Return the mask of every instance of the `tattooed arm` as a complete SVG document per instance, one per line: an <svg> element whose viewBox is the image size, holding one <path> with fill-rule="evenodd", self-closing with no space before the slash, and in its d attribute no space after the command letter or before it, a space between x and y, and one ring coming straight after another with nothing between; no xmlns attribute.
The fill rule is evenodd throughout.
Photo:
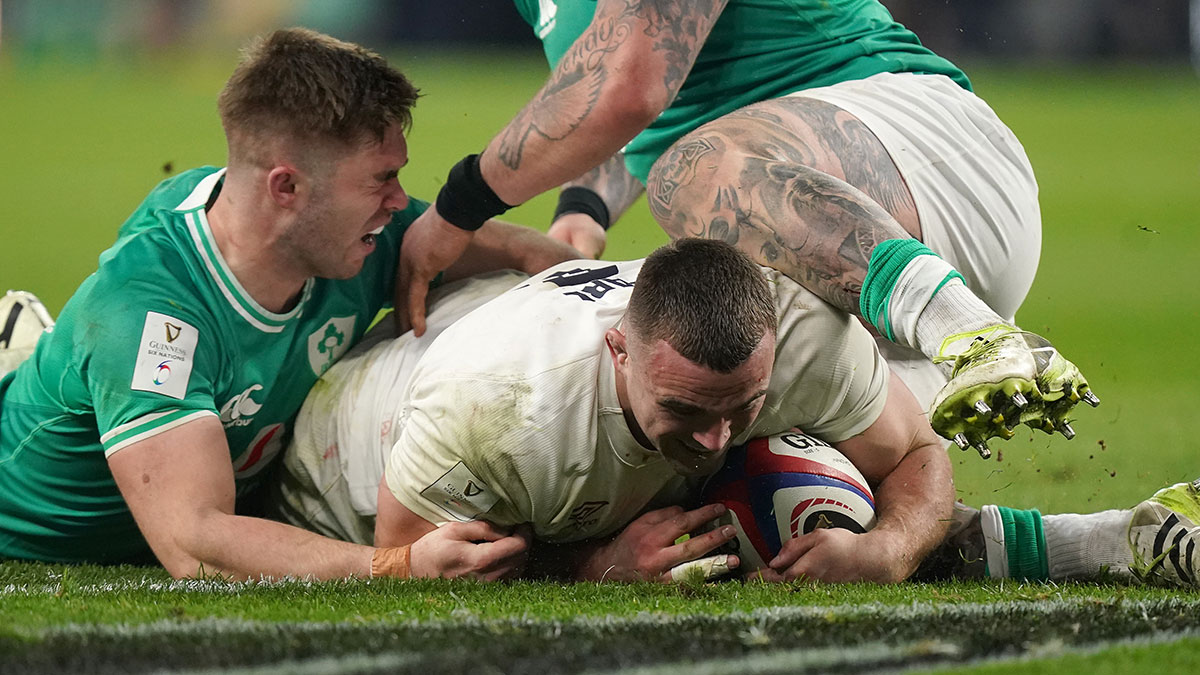
<svg viewBox="0 0 1200 675"><path fill-rule="evenodd" d="M622 153L616 153L602 164L563 185L562 187L584 187L596 192L604 202L608 209L611 223L617 221L620 217L644 191L644 186L627 170Z"/></svg>
<svg viewBox="0 0 1200 675"><path fill-rule="evenodd" d="M562 57L545 86L491 142L477 164L485 183L500 201L514 206L580 175L602 163L654 120L674 99L727 0L598 0L592 23ZM411 327L418 337L425 329L425 297L431 280L457 260L468 247L473 234L446 221L435 205L417 218L405 233L394 292L398 331Z"/></svg>
<svg viewBox="0 0 1200 675"><path fill-rule="evenodd" d="M500 198L510 204L519 204L601 164L647 126L670 104L684 81L727 0L598 0L592 23L564 55L543 88L491 142L481 158L482 176Z"/></svg>
<svg viewBox="0 0 1200 675"><path fill-rule="evenodd" d="M582 187L593 191L601 198L608 210L610 225L615 222L644 191L644 186L626 170L623 155L616 153L604 163L563 186L564 190L569 187ZM572 212L556 217L548 233L552 237L572 245L587 257L598 258L603 252L606 242L606 228L585 213Z"/></svg>

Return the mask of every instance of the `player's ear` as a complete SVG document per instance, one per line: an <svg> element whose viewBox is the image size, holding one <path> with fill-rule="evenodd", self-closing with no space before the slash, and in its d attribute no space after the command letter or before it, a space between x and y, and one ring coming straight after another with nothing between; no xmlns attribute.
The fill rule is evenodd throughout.
<svg viewBox="0 0 1200 675"><path fill-rule="evenodd" d="M626 366L629 358L628 354L626 337L618 328L614 327L607 330L605 334L605 339L610 355L613 360L614 366L619 370L623 370Z"/></svg>
<svg viewBox="0 0 1200 675"><path fill-rule="evenodd" d="M292 166L285 164L280 164L271 169L267 178L268 190L273 201L282 208L294 208L298 195L298 171Z"/></svg>

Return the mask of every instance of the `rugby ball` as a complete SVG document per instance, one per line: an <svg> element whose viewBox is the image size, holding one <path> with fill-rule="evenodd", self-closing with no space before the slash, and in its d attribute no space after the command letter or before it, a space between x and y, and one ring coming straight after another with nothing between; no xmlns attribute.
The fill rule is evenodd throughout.
<svg viewBox="0 0 1200 675"><path fill-rule="evenodd" d="M721 552L737 554L741 561L738 572L745 573L766 567L787 540L823 527L839 527L862 533L875 525L874 497L861 473L846 457L823 441L799 432L789 432L750 441L730 449L723 467L708 479L702 491L702 500L705 504L722 503L728 508L716 525L733 524L739 533Z"/></svg>

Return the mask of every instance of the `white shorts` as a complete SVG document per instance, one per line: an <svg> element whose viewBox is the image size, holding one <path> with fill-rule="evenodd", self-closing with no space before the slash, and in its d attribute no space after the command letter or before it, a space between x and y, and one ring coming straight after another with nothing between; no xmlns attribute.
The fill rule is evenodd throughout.
<svg viewBox="0 0 1200 675"><path fill-rule="evenodd" d="M374 537L374 522L377 509L377 491L392 444L401 432L396 423L408 399L411 373L430 344L453 322L529 277L519 272L503 271L449 283L432 291L428 299L427 331L418 339L410 331L395 338L390 317L381 322L314 384L297 418L293 437L283 456L281 476L271 500L272 515L278 519L336 539L370 545Z"/></svg>
<svg viewBox="0 0 1200 675"><path fill-rule="evenodd" d="M1037 185L1029 162L1021 144L984 101L943 75L884 74L791 94L825 101L854 115L867 126L885 147L911 192L919 218L924 243L962 273L967 286L1010 323L1034 280L1041 248L1041 224ZM927 358L917 352L880 339L881 351L926 409L945 378Z"/></svg>

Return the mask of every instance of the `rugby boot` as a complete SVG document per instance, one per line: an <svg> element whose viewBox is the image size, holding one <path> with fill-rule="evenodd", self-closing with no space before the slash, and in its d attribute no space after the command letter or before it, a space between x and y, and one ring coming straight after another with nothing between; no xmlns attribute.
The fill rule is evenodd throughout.
<svg viewBox="0 0 1200 675"><path fill-rule="evenodd" d="M1022 423L1049 433L1059 432L1069 439L1075 435L1067 416L1081 399L1096 407L1099 401L1076 366L1065 358L1043 337L1005 324L997 324L978 331L950 336L944 342L935 363L952 362L949 382L935 396L929 415L934 430L963 449L974 447L984 459L991 456L986 441L995 437L1006 439L1013 437L1015 427Z"/></svg>
<svg viewBox="0 0 1200 675"><path fill-rule="evenodd" d="M1189 483L1179 483L1160 490L1134 508L1128 530L1128 542L1133 555L1133 562L1129 567L1133 575L1143 581L1163 585L1197 587L1200 576L1200 551L1196 550L1200 532L1200 479Z"/></svg>

